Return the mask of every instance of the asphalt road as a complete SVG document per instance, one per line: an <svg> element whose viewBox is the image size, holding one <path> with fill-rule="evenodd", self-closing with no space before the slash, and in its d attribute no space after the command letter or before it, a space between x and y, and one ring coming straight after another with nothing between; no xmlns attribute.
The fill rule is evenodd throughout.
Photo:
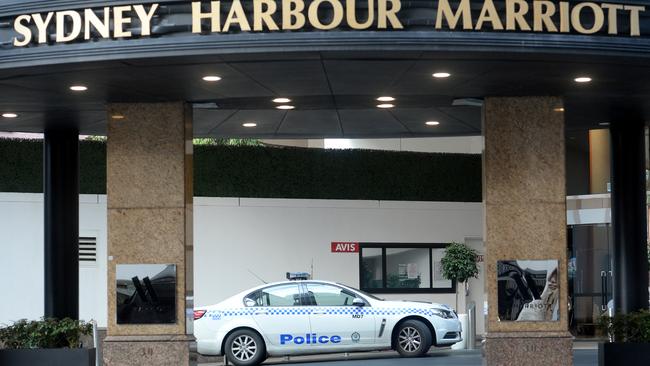
<svg viewBox="0 0 650 366"><path fill-rule="evenodd" d="M284 358L273 358L266 361L264 365L309 366L394 366L394 365L405 366L483 366L483 360L480 351L437 351L431 353L425 357L409 359L399 358L395 352L384 352L351 354L347 357L341 354L297 357L288 359ZM574 366L593 366L598 364L597 355L597 350L593 349L586 350L574 350ZM211 366L222 365L222 363L199 363L198 366Z"/></svg>

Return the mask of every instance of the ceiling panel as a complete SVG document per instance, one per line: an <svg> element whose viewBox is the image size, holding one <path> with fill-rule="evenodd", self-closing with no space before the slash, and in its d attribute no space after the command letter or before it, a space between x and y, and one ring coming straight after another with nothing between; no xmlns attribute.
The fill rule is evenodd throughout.
<svg viewBox="0 0 650 366"><path fill-rule="evenodd" d="M275 134L287 112L272 110L239 110L213 130L213 135L220 137L235 137L266 136ZM256 123L258 127L252 128L247 128L243 127L243 123Z"/></svg>
<svg viewBox="0 0 650 366"><path fill-rule="evenodd" d="M378 136L397 135L404 134L409 132L388 110L368 109L366 110L339 110L345 136L352 136L367 135L371 131Z"/></svg>
<svg viewBox="0 0 650 366"><path fill-rule="evenodd" d="M452 105L456 98L495 96L553 95L564 96L567 128L593 128L604 122L650 116L650 66L621 59L600 60L589 63L572 59L545 61L520 55L476 55L411 52L410 53L346 52L240 55L198 58L194 57L58 65L0 71L0 111L19 113L18 119L0 119L0 131L42 132L46 126L60 125L79 126L81 133L106 133L105 105L114 102L142 102L185 101L196 104L194 126L196 135L261 137L332 136L382 137L478 134L481 127L481 108ZM289 95L297 109L287 113L276 110L272 98ZM383 95L395 96L395 109L378 111L376 98ZM573 82L573 77L587 73L595 79L591 84L579 85ZM67 88L73 84L84 84L90 88L86 93L73 93ZM200 79L207 74L219 75L223 79L216 83L207 83ZM431 73L445 70L453 75L447 79L433 79ZM422 123L430 119L440 120L441 126L429 129ZM259 124L256 129L244 129L241 124L253 121Z"/></svg>
<svg viewBox="0 0 650 366"><path fill-rule="evenodd" d="M329 137L336 136L341 136L342 133L339 121L337 110L312 110L310 111L289 111L287 115L278 131L279 134L288 136L292 135L309 136L315 137L320 136L325 136Z"/></svg>
<svg viewBox="0 0 650 366"><path fill-rule="evenodd" d="M320 60L309 60L305 61L289 61L279 62L275 61L263 62L251 62L231 63L232 67L247 75L257 83L269 90L273 92L275 96L282 97L310 96L315 95L325 95L330 94L327 78Z"/></svg>
<svg viewBox="0 0 650 366"><path fill-rule="evenodd" d="M333 93L337 95L374 95L395 94L395 90L394 86L408 69L413 65L414 61L410 60L403 61L387 60L325 60L324 62L331 85Z"/></svg>

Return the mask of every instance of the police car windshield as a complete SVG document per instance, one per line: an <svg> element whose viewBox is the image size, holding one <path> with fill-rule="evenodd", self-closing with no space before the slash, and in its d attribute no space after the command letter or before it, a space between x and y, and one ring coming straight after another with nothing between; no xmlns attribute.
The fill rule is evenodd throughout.
<svg viewBox="0 0 650 366"><path fill-rule="evenodd" d="M344 284L339 283L339 285L340 285L344 286L361 294L362 295L378 301L385 301L385 299L377 297L377 296L370 294L366 292Z"/></svg>

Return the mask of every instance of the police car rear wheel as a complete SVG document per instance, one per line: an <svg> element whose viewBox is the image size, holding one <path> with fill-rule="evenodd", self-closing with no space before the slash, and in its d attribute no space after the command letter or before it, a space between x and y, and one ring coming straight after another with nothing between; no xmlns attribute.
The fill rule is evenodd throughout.
<svg viewBox="0 0 650 366"><path fill-rule="evenodd" d="M426 353L432 345L432 338L430 330L425 324L420 321L414 320L408 320L399 325L396 336L395 347L402 357L417 357Z"/></svg>
<svg viewBox="0 0 650 366"><path fill-rule="evenodd" d="M226 351L228 360L237 366L246 366L257 365L264 361L266 354L264 342L258 334L249 330L244 329L233 332L226 340Z"/></svg>

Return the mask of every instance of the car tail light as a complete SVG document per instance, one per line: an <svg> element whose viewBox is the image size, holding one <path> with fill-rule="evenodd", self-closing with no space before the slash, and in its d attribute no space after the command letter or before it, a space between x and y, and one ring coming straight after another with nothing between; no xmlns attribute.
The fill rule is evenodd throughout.
<svg viewBox="0 0 650 366"><path fill-rule="evenodd" d="M194 310L194 320L198 320L200 319L206 314L207 310Z"/></svg>

